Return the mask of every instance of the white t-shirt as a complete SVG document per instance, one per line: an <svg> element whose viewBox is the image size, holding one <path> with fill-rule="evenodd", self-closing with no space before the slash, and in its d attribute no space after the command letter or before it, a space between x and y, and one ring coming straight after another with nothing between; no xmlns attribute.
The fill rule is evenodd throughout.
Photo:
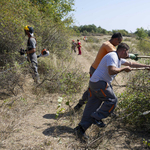
<svg viewBox="0 0 150 150"><path fill-rule="evenodd" d="M113 66L117 68L120 68L122 64L125 64L123 63L128 62L124 59L119 59L117 53L115 52L111 52L107 54L102 58L102 59L97 68L90 79L91 82L98 82L99 80L103 80L109 83L111 83L113 79L114 79L117 74L113 75L110 75L108 72L108 66Z"/></svg>

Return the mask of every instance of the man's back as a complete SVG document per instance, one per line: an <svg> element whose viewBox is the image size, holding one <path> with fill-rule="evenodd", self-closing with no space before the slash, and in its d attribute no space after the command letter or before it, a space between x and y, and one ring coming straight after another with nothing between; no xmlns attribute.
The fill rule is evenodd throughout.
<svg viewBox="0 0 150 150"><path fill-rule="evenodd" d="M115 45L114 47L109 41L105 41L107 42L104 42L100 48L100 49L93 64L92 65L92 66L95 70L98 66L103 57L108 53L114 51L116 51Z"/></svg>
<svg viewBox="0 0 150 150"><path fill-rule="evenodd" d="M94 82L98 82L99 80L103 80L109 83L111 83L111 82L117 74L111 75L109 74L108 67L111 66L116 66L114 67L119 68L122 66L120 65L126 62L126 60L124 59L119 59L117 53L115 52L111 52L109 53L103 57L103 58L95 71L90 79L90 81Z"/></svg>

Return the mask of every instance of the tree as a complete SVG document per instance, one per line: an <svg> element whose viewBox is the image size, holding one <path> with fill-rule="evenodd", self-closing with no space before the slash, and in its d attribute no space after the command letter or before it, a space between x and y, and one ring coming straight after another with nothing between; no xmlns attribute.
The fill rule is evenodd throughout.
<svg viewBox="0 0 150 150"><path fill-rule="evenodd" d="M103 30L100 26L97 28L97 33L102 33L102 29Z"/></svg>
<svg viewBox="0 0 150 150"><path fill-rule="evenodd" d="M112 33L119 32L124 36L127 36L129 34L128 31L127 31L123 29L124 30L115 30L111 31L114 32Z"/></svg>
<svg viewBox="0 0 150 150"><path fill-rule="evenodd" d="M46 14L53 18L55 21L56 22L61 21L65 17L67 16L69 12L74 11L73 7L74 5L74 0L30 0L32 3L38 7L39 11L41 11L41 12Z"/></svg>
<svg viewBox="0 0 150 150"><path fill-rule="evenodd" d="M141 40L147 37L148 35L145 30L141 27L142 28L137 28L137 31L134 33L139 37L137 38Z"/></svg>

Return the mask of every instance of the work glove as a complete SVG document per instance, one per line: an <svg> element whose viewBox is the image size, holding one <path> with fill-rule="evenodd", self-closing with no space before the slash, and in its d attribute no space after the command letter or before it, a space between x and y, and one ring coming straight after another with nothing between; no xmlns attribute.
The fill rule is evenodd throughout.
<svg viewBox="0 0 150 150"><path fill-rule="evenodd" d="M133 60L136 60L137 62L138 58L137 55L139 54L135 54L129 53L129 58Z"/></svg>
<svg viewBox="0 0 150 150"><path fill-rule="evenodd" d="M25 50L21 48L19 52L20 52L20 55L24 55L25 54L27 50Z"/></svg>

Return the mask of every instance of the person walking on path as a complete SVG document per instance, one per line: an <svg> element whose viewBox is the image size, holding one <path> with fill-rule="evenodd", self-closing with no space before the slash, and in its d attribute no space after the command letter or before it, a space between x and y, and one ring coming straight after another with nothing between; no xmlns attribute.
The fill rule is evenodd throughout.
<svg viewBox="0 0 150 150"><path fill-rule="evenodd" d="M29 36L28 37L27 45L27 49L23 51L27 54L28 61L31 62L33 71L34 71L33 78L36 83L39 83L39 79L38 68L37 64L38 66L37 59L36 50L36 46L37 44L36 39L33 35L34 31L33 28L27 25L27 26L24 27L25 35ZM21 50L22 52L22 49Z"/></svg>
<svg viewBox="0 0 150 150"><path fill-rule="evenodd" d="M99 127L104 127L106 126L102 120L102 119L106 118L113 112L116 107L117 103L117 98L112 88L111 83L112 81L118 73L123 72L121 71L130 72L134 66L134 68L137 68L148 67L148 69L150 69L150 65L141 64L134 62L129 62L124 58L128 58L129 47L126 43L122 43L118 45L117 50L116 52L111 52L104 56L97 68L90 79L89 84L89 94L90 92L89 98L84 110L82 118L79 124L74 130L77 136L80 137L87 138L85 131L93 124L97 125ZM121 65L125 66L121 68Z"/></svg>
<svg viewBox="0 0 150 150"><path fill-rule="evenodd" d="M71 49L76 53L76 44L74 40L72 40L72 45Z"/></svg>
<svg viewBox="0 0 150 150"><path fill-rule="evenodd" d="M87 37L85 35L83 39L86 43L87 41Z"/></svg>
<svg viewBox="0 0 150 150"><path fill-rule="evenodd" d="M78 55L81 55L81 43L78 39L77 41L77 45L78 51Z"/></svg>
<svg viewBox="0 0 150 150"><path fill-rule="evenodd" d="M116 51L115 45L116 47L120 42L121 44L121 42L123 38L121 34L122 33L114 33L109 41L104 42L100 48L94 62L93 63L90 68L90 75L91 77L93 73L99 64L102 58L108 53L114 51ZM74 108L75 111L77 111L87 102L88 98L88 88L83 94L81 99L80 99L78 103Z"/></svg>

